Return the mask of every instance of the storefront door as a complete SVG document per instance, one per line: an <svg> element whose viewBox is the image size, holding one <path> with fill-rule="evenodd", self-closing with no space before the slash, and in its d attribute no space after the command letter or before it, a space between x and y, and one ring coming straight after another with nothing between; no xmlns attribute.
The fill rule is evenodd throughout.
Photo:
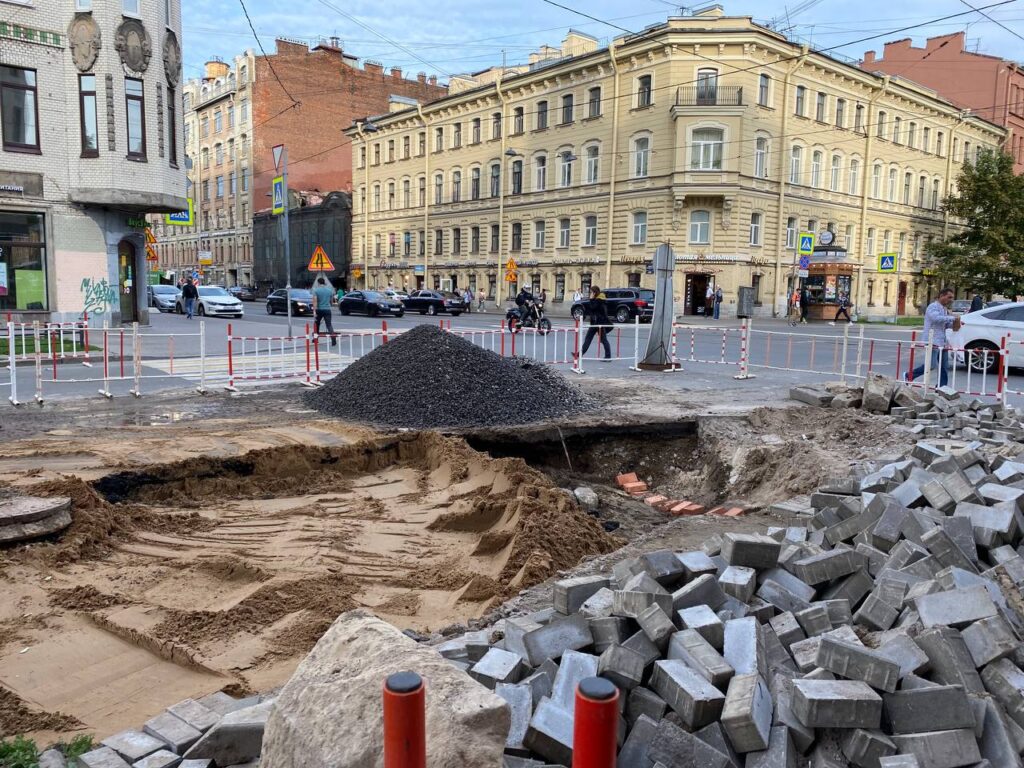
<svg viewBox="0 0 1024 768"><path fill-rule="evenodd" d="M898 290L898 314L901 316L906 314L906 304L908 289L908 284L905 282L900 282Z"/></svg>
<svg viewBox="0 0 1024 768"><path fill-rule="evenodd" d="M121 323L129 323L138 321L138 304L136 296L137 287L136 282L137 273L136 264L136 250L134 245L126 240L122 240L118 245L119 268L119 275L118 284L120 300Z"/></svg>
<svg viewBox="0 0 1024 768"><path fill-rule="evenodd" d="M688 315L703 315L705 311L706 299L706 293L710 277L708 274L686 273L686 290L684 302L684 313Z"/></svg>

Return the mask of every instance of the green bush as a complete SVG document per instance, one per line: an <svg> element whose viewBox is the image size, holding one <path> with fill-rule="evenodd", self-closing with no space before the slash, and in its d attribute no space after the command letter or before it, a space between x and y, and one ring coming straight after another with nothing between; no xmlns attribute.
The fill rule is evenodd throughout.
<svg viewBox="0 0 1024 768"><path fill-rule="evenodd" d="M0 768L38 768L39 751L34 741L18 736L10 740L0 740Z"/></svg>

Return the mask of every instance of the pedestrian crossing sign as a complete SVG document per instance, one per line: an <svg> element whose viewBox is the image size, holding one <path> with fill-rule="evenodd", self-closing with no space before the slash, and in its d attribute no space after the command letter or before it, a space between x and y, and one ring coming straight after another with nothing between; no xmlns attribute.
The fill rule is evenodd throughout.
<svg viewBox="0 0 1024 768"><path fill-rule="evenodd" d="M814 241L815 238L814 233L808 232L801 232L799 236L798 254L808 256L813 253Z"/></svg>
<svg viewBox="0 0 1024 768"><path fill-rule="evenodd" d="M896 272L898 255L895 253L880 253L878 256L878 272L885 273L889 273Z"/></svg>
<svg viewBox="0 0 1024 768"><path fill-rule="evenodd" d="M308 265L308 271L314 272L317 271L333 271L335 268L333 264L320 244L318 244L315 249Z"/></svg>
<svg viewBox="0 0 1024 768"><path fill-rule="evenodd" d="M273 201L272 214L275 215L283 214L285 210L285 189L283 176L278 176L273 179L272 190L272 197Z"/></svg>

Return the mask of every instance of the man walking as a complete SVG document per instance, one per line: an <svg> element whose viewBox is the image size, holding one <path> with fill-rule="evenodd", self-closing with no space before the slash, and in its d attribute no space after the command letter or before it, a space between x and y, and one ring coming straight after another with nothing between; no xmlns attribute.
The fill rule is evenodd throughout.
<svg viewBox="0 0 1024 768"><path fill-rule="evenodd" d="M191 278L186 280L185 284L182 288L182 295L185 305L186 315L187 319L192 319L194 313L196 300L198 299L198 291Z"/></svg>
<svg viewBox="0 0 1024 768"><path fill-rule="evenodd" d="M718 288L716 288L713 300L714 302L714 311L713 316L715 320L720 319L720 308L724 298L722 290L719 286Z"/></svg>
<svg viewBox="0 0 1024 768"><path fill-rule="evenodd" d="M464 293L463 298L466 305L466 309L467 313L472 313L474 295L471 289L468 286Z"/></svg>
<svg viewBox="0 0 1024 768"><path fill-rule="evenodd" d="M330 335L330 343L332 347L336 345L337 341L333 327L331 303L334 293L322 275L317 278L315 286L312 292L315 300L315 333L319 336L321 323L325 321L328 334Z"/></svg>
<svg viewBox="0 0 1024 768"><path fill-rule="evenodd" d="M807 324L809 308L811 301L810 294L806 287L801 287L799 296L800 312L800 324Z"/></svg>
<svg viewBox="0 0 1024 768"><path fill-rule="evenodd" d="M852 322L848 310L850 303L849 299L845 293L841 293L838 300L838 307L833 321L828 324L834 326L839 319L841 315L845 316L848 323Z"/></svg>
<svg viewBox="0 0 1024 768"><path fill-rule="evenodd" d="M587 331L581 353L581 357L585 356L595 335L597 336L604 349L605 355L602 362L609 362L611 358L610 345L607 338L607 331L611 323L607 313L606 298L597 286L592 286L590 290L590 298L586 303L585 313L589 316L590 326Z"/></svg>
<svg viewBox="0 0 1024 768"><path fill-rule="evenodd" d="M926 308L924 324L924 338L926 344L931 343L931 368L940 367L939 387L947 386L948 380L948 351L946 343L946 330L951 329L955 332L960 330L961 320L959 316L950 313L948 309L953 300L954 292L951 288L943 288L936 299ZM913 381L924 374L925 364L918 366L905 377L907 382Z"/></svg>

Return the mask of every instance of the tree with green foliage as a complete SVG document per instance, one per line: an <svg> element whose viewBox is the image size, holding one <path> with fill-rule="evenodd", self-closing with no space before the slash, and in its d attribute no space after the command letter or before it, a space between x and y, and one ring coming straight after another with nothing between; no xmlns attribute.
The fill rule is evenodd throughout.
<svg viewBox="0 0 1024 768"><path fill-rule="evenodd" d="M1024 294L1024 177L1013 174L1013 157L1006 153L986 151L980 153L974 163L963 163L957 182L957 191L945 199L944 208L955 221L950 223L953 233L947 240L930 242L926 252L934 259L937 274L948 284L970 289L986 295L996 294L1012 297Z"/></svg>

